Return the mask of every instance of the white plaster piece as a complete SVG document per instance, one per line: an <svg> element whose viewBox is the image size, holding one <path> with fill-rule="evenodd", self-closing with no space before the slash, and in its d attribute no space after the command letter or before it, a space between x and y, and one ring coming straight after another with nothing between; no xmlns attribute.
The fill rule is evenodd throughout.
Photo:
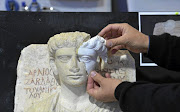
<svg viewBox="0 0 180 112"><path fill-rule="evenodd" d="M166 22L162 22L156 23L154 28L153 35L160 35L164 33L169 33L171 35L180 37L180 21L168 20Z"/></svg>
<svg viewBox="0 0 180 112"><path fill-rule="evenodd" d="M86 68L92 68L99 72L111 72L112 78L116 78L133 82L135 81L135 67L134 60L128 51L121 51L117 52L114 56L108 58L106 63L103 64L104 68L102 71L97 68L95 68L98 62L96 60L99 54L103 54L107 55L107 51L105 47L105 41L101 38L98 37L90 39L90 35L86 33L82 32L69 32L67 33L62 33L54 36L49 40L48 45L30 45L22 50L20 58L18 62L17 73L17 78L15 98L15 107L14 112L90 112L94 111L101 112L99 111L114 112L121 112L118 102L106 103L100 102L89 96L86 91L86 86L88 74ZM88 40L95 42L87 45ZM86 66L86 62L91 62L92 61L93 63ZM39 97L34 95L40 93ZM109 71L105 71L106 68ZM80 47L81 49L79 53Z"/></svg>
<svg viewBox="0 0 180 112"><path fill-rule="evenodd" d="M86 42L83 43L78 50L78 54L80 55L80 61L84 62L86 66L86 71L87 69L88 75L93 69L94 71L95 67L97 59L98 56L102 58L106 63L107 61L107 49L105 45L106 45L106 40L104 38L97 35Z"/></svg>

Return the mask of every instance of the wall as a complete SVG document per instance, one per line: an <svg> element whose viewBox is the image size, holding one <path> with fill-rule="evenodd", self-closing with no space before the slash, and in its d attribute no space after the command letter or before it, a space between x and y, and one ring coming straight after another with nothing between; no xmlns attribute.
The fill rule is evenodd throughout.
<svg viewBox="0 0 180 112"><path fill-rule="evenodd" d="M65 12L111 12L111 0L36 0L40 3L41 7L45 7L44 6L48 7L52 7L56 9L56 11ZM6 10L5 5L5 0L1 0L0 3L0 10ZM19 4L21 7L21 2L24 1L26 2L28 6L29 6L32 0L16 0Z"/></svg>
<svg viewBox="0 0 180 112"><path fill-rule="evenodd" d="M127 0L128 7L128 11L131 12L135 12L150 11L173 11L177 12L175 11L180 11L180 5L179 7L180 1L180 0Z"/></svg>

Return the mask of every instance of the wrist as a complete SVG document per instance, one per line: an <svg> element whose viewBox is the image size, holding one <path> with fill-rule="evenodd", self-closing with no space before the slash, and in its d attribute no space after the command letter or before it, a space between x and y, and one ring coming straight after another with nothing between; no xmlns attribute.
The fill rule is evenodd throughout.
<svg viewBox="0 0 180 112"><path fill-rule="evenodd" d="M122 99L124 96L124 94L127 89L128 88L132 85L130 84L132 83L125 81L121 83L115 88L114 95L117 101L118 100L119 101L121 97Z"/></svg>

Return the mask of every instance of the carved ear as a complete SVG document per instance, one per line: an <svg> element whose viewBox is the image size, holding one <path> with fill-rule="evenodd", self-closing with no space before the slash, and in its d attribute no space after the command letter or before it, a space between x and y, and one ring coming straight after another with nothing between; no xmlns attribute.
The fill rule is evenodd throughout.
<svg viewBox="0 0 180 112"><path fill-rule="evenodd" d="M57 76L58 75L58 71L56 66L55 61L54 59L51 59L49 60L50 66L55 76L56 75Z"/></svg>

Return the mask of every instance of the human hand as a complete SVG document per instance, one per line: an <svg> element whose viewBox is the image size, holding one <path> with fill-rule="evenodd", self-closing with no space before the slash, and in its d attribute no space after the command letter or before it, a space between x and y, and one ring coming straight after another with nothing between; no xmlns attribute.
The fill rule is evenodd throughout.
<svg viewBox="0 0 180 112"><path fill-rule="evenodd" d="M116 99L114 95L115 90L117 86L121 83L121 80L116 79L112 79L108 73L106 73L106 78L105 78L96 72L94 71L92 71L89 76L88 78L87 89L88 94L96 99L96 100L104 102L109 102L116 101Z"/></svg>
<svg viewBox="0 0 180 112"><path fill-rule="evenodd" d="M142 52L143 53L147 53L149 44L149 40L148 36L140 32L128 24L127 23L123 23L121 24L110 24L103 29L102 29L98 35L103 37L107 40L106 42L106 46L111 49L111 53L113 54L118 51L116 50L123 49L127 49L133 52L138 53Z"/></svg>

